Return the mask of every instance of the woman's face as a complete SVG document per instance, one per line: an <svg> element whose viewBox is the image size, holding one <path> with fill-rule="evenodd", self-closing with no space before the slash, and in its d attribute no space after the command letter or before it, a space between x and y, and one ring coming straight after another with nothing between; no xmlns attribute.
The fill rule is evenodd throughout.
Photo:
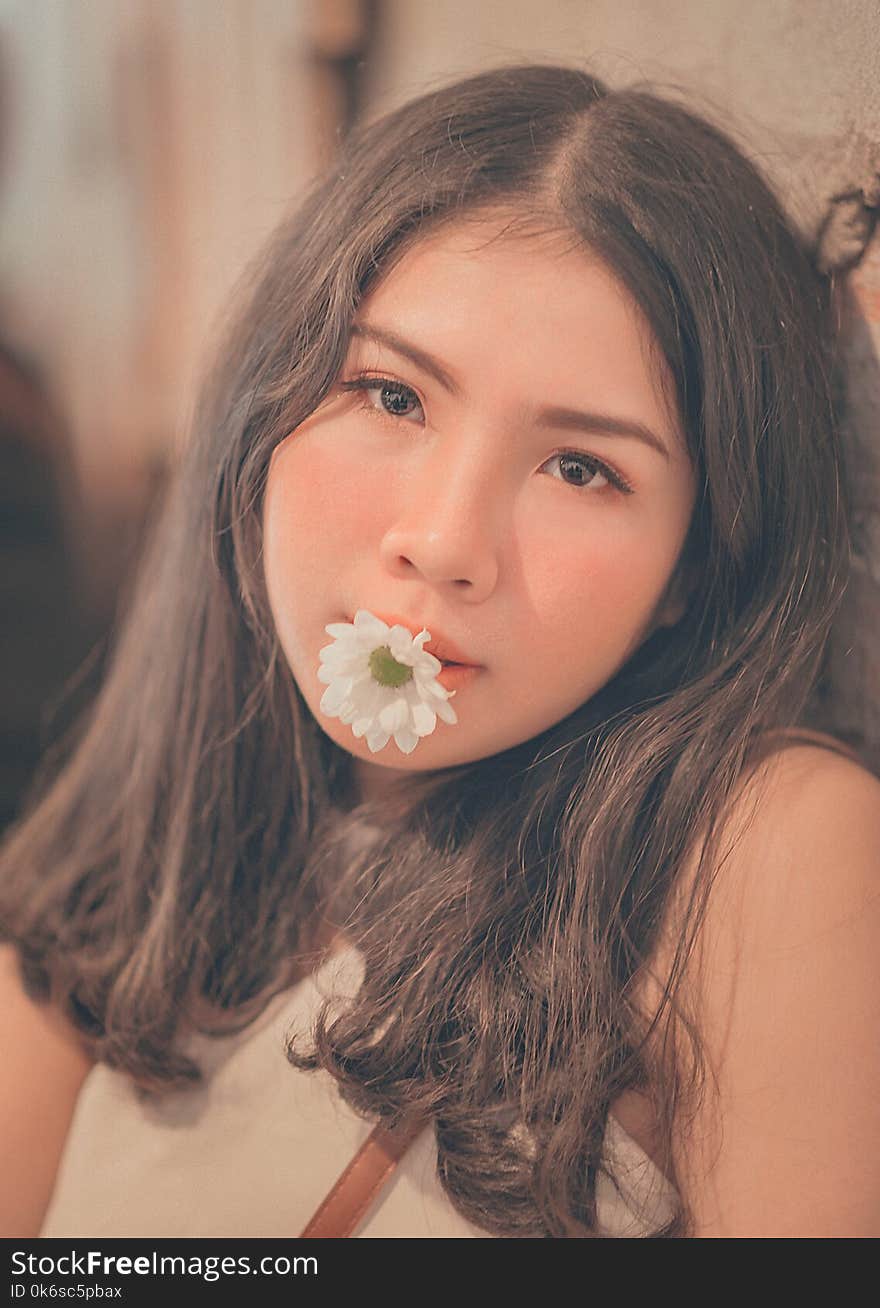
<svg viewBox="0 0 880 1308"><path fill-rule="evenodd" d="M674 575L695 500L695 480L676 415L666 403L662 366L650 351L650 331L626 290L599 260L557 238L501 234L503 222L483 218L450 226L413 245L362 303L338 382L315 413L282 441L273 454L264 507L264 562L270 603L281 645L303 696L325 733L357 759L363 787L391 779L375 770L420 771L467 763L512 747L560 721L601 689L658 625L675 623L684 609ZM442 722L406 756L392 740L375 755L350 727L320 711L319 650L330 642L325 624L349 621L360 608L453 643L479 670L466 676L443 673L459 722ZM365 377L362 391L340 388Z"/></svg>

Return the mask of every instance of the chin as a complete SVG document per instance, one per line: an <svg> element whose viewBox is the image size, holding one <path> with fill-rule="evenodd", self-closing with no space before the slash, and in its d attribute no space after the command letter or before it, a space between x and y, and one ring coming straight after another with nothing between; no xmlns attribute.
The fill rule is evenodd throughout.
<svg viewBox="0 0 880 1308"><path fill-rule="evenodd" d="M438 742L433 749L429 743L430 738L423 738L410 754L404 754L397 746L392 738L384 748L375 753L371 752L365 739L357 740L349 730L348 738L330 733L335 742L353 758L360 762L372 764L385 770L410 773L455 766L462 761L457 756L457 751L444 746L442 742Z"/></svg>

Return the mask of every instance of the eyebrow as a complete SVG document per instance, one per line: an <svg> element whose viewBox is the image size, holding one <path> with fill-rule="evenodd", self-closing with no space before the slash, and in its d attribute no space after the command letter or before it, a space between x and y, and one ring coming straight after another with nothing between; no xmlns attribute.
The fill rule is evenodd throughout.
<svg viewBox="0 0 880 1308"><path fill-rule="evenodd" d="M640 421L624 419L601 413L556 406L541 408L536 417L538 425L549 428L625 437L638 440L650 446L666 459L670 457L666 444L653 430ZM352 336L376 342L409 360L434 379L453 396L460 397L462 390L449 371L433 356L389 330L371 324L355 323L351 329Z"/></svg>

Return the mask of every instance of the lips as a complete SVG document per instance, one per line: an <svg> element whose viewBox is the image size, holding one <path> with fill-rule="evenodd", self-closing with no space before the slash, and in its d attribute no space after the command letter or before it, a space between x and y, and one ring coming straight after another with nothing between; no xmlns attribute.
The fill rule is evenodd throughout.
<svg viewBox="0 0 880 1308"><path fill-rule="evenodd" d="M431 640L423 646L424 650L436 657L446 666L481 667L454 643L437 630L432 624L426 623L416 627L407 619L401 616L371 609L372 613L389 626L400 625L405 628L414 636L425 627L431 632ZM352 622L354 618L348 617L345 621Z"/></svg>

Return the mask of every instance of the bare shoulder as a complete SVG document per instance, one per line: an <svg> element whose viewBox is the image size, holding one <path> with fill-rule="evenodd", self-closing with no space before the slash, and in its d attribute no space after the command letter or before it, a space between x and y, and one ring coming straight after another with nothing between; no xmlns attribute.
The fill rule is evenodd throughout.
<svg viewBox="0 0 880 1308"><path fill-rule="evenodd" d="M749 934L742 939L757 944L762 931L770 931L774 939L790 939L813 922L827 926L864 908L880 894L880 780L854 760L817 746L798 744L779 750L759 764L744 781L727 813L718 846L717 903L726 903L728 928L732 920L728 910L736 908L736 919Z"/></svg>
<svg viewBox="0 0 880 1308"><path fill-rule="evenodd" d="M27 994L21 976L15 949L10 944L0 944L0 1011L3 1015L0 1020L13 1024L21 1044L49 1042L61 1055L63 1050L73 1063L86 1067L91 1066L91 1061L85 1052L75 1029L52 1005L35 1000Z"/></svg>
<svg viewBox="0 0 880 1308"><path fill-rule="evenodd" d="M0 1031L3 1053L0 1063L0 1179L0 1232L5 1238L36 1236L49 1200L79 1090L93 1063L72 1027L52 1006L34 1001L27 995L20 977L15 951L7 944L0 947Z"/></svg>
<svg viewBox="0 0 880 1308"><path fill-rule="evenodd" d="M711 1090L694 1121L678 1136L676 1161L698 1236L842 1237L880 1235L880 859L880 781L854 760L815 745L795 744L771 754L745 780L725 817L712 884L687 987L709 1065Z"/></svg>
<svg viewBox="0 0 880 1308"><path fill-rule="evenodd" d="M853 758L816 745L799 743L789 745L769 755L745 781L741 794L742 799L749 791L763 809L765 820L769 815L793 829L791 806L795 806L801 819L807 817L816 803L825 800L843 804L848 814L856 813L868 819L877 818L880 805L880 779Z"/></svg>

